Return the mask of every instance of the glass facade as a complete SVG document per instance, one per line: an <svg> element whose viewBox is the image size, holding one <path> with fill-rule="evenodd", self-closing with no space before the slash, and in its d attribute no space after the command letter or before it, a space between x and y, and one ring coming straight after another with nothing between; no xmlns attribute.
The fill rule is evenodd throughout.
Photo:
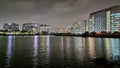
<svg viewBox="0 0 120 68"><path fill-rule="evenodd" d="M89 32L90 32L94 31L94 16L91 16L88 22L88 26L89 24L88 28Z"/></svg>
<svg viewBox="0 0 120 68"><path fill-rule="evenodd" d="M111 16L111 23L112 27L111 25L111 31L118 31L118 30L120 27L120 12L118 13L112 13Z"/></svg>
<svg viewBox="0 0 120 68"><path fill-rule="evenodd" d="M110 20L111 16L109 15L111 15L111 11L107 11L106 14L106 31L109 32L111 31L110 27L111 25L110 26L111 21Z"/></svg>
<svg viewBox="0 0 120 68"><path fill-rule="evenodd" d="M91 25L89 25L90 29L90 31L94 30L96 32L104 31L109 32L119 31L118 30L120 27L120 6L115 6L102 10L92 13L90 15L89 19L94 21L89 21L89 23L94 23L93 26L91 27ZM94 25L94 28L91 28L93 27Z"/></svg>
<svg viewBox="0 0 120 68"><path fill-rule="evenodd" d="M98 14L94 15L94 31L97 32L98 30L98 32L106 30L105 29L105 16L104 12L99 12L101 13L96 13Z"/></svg>

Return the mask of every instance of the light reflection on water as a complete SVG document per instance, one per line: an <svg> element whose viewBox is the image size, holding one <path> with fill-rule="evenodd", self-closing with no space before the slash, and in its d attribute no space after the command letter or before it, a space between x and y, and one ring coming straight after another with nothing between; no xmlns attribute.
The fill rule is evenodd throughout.
<svg viewBox="0 0 120 68"><path fill-rule="evenodd" d="M6 56L7 60L6 58L6 67L10 67L10 62L12 55L12 39L13 37L12 36L8 36L8 41L7 42L8 46L7 44Z"/></svg>
<svg viewBox="0 0 120 68"><path fill-rule="evenodd" d="M87 40L86 44L86 48L88 55L87 53L88 58L92 59L96 58L95 43L95 38L90 38L92 37L85 39Z"/></svg>
<svg viewBox="0 0 120 68"><path fill-rule="evenodd" d="M47 63L45 64L49 64L50 62L50 36L46 36L46 57Z"/></svg>
<svg viewBox="0 0 120 68"><path fill-rule="evenodd" d="M0 68L8 67L15 68L40 68L38 67L47 68L63 68L72 67L76 68L86 64L86 63L90 63L88 61L96 58L100 58L101 57L106 58L111 61L114 60L120 61L120 39L118 38L97 38L89 37L85 38L81 37L70 37L62 36L58 37L52 36L53 37L49 36L0 36Z"/></svg>
<svg viewBox="0 0 120 68"><path fill-rule="evenodd" d="M113 57L113 60L120 60L120 39L111 39L111 49Z"/></svg>
<svg viewBox="0 0 120 68"><path fill-rule="evenodd" d="M34 36L34 51L33 58L34 56L33 64L33 68L36 68L38 63L37 64L38 57L37 59L38 53L38 36Z"/></svg>

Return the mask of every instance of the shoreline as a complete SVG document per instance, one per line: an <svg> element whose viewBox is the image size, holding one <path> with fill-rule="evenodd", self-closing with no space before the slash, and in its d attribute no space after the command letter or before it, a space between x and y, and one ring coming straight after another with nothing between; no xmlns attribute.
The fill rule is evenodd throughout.
<svg viewBox="0 0 120 68"><path fill-rule="evenodd" d="M116 34L109 35L105 34L103 35L99 35L87 34L88 35L80 34L0 34L0 36L37 36L35 35L39 36L46 35L58 36L62 36L75 37L93 37L106 38L120 38L120 34L116 35Z"/></svg>

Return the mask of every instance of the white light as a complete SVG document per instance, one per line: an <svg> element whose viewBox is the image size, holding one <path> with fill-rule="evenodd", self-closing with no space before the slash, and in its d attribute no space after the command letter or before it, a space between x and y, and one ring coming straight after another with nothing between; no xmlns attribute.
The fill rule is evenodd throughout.
<svg viewBox="0 0 120 68"><path fill-rule="evenodd" d="M8 25L12 25L12 23L8 23Z"/></svg>
<svg viewBox="0 0 120 68"><path fill-rule="evenodd" d="M118 17L120 17L120 13L115 13L111 14L111 16Z"/></svg>

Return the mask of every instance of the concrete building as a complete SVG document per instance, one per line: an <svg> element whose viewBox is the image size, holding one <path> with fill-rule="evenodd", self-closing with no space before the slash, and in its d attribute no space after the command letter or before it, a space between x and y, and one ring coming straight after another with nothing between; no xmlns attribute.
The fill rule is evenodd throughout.
<svg viewBox="0 0 120 68"><path fill-rule="evenodd" d="M40 24L38 23L26 23L22 25L22 30L26 31L30 31L31 32L36 33L40 31Z"/></svg>
<svg viewBox="0 0 120 68"><path fill-rule="evenodd" d="M44 33L49 33L50 31L50 25L42 24L40 24L40 31L39 32L41 33L46 32Z"/></svg>
<svg viewBox="0 0 120 68"><path fill-rule="evenodd" d="M87 31L88 31L88 21L86 20L82 20L84 21L78 22L80 28L79 32L80 30L79 34L80 32L81 34Z"/></svg>
<svg viewBox="0 0 120 68"><path fill-rule="evenodd" d="M74 30L72 26L69 26L66 28L68 33L74 33Z"/></svg>
<svg viewBox="0 0 120 68"><path fill-rule="evenodd" d="M118 5L116 6L115 6L108 8L98 11L91 13L90 14L89 20L89 24L88 28L90 32L93 31L97 32L101 31L112 32L117 31L120 27L120 6Z"/></svg>
<svg viewBox="0 0 120 68"><path fill-rule="evenodd" d="M86 31L88 31L88 24L87 20L82 21L73 23L73 25L71 29L72 33L81 34L85 32Z"/></svg>
<svg viewBox="0 0 120 68"><path fill-rule="evenodd" d="M77 34L81 32L80 26L80 22L74 22L73 25L73 33Z"/></svg>
<svg viewBox="0 0 120 68"><path fill-rule="evenodd" d="M10 32L13 31L19 31L19 24L13 23L5 23L3 27L3 29Z"/></svg>
<svg viewBox="0 0 120 68"><path fill-rule="evenodd" d="M83 32L88 31L88 20L84 20L84 21L75 22L71 25L73 26L68 26L67 28L67 32L71 33L80 34L85 33Z"/></svg>
<svg viewBox="0 0 120 68"><path fill-rule="evenodd" d="M78 34L80 31L80 24L79 26L78 22L74 22L71 26L69 26L65 29L67 29L67 32L75 34Z"/></svg>
<svg viewBox="0 0 120 68"><path fill-rule="evenodd" d="M22 30L31 32L36 33L40 33L45 32L49 33L50 31L50 25L43 24L35 23L26 23L22 25Z"/></svg>

